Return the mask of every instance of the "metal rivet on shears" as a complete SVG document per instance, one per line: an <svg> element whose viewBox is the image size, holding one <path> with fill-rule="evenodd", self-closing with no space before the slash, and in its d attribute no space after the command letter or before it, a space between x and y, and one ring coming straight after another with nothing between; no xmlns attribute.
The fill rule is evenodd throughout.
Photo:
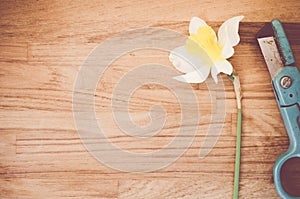
<svg viewBox="0 0 300 199"><path fill-rule="evenodd" d="M280 85L284 88L289 88L292 84L292 80L289 76L285 76L281 78L280 81Z"/></svg>

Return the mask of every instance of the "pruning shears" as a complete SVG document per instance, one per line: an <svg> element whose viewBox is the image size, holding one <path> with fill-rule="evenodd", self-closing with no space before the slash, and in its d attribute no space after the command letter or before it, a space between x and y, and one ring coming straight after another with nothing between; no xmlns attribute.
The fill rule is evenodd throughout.
<svg viewBox="0 0 300 199"><path fill-rule="evenodd" d="M277 192L283 198L289 199L290 198L300 198L300 196L289 195L282 185L282 176L281 170L284 164L289 160L295 158L300 158L300 81L300 73L297 67L292 65L295 64L295 59L288 40L280 20L274 20L270 23L268 23L257 33L257 39L260 47L272 80L272 85L275 97L283 119L290 143L289 149L276 160L273 171L274 181Z"/></svg>

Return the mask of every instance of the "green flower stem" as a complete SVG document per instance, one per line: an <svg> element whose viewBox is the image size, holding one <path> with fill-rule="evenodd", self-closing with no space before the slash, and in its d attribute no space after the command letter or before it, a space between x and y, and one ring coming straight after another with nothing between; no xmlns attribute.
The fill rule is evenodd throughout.
<svg viewBox="0 0 300 199"><path fill-rule="evenodd" d="M235 165L234 182L234 193L233 197L234 199L238 199L239 188L239 184L240 166L240 156L241 140L242 122L242 109L238 109L237 127L237 131L236 146L236 152Z"/></svg>
<svg viewBox="0 0 300 199"><path fill-rule="evenodd" d="M240 165L240 159L241 143L242 123L242 113L241 102L242 97L240 83L238 75L236 73L232 73L234 74L228 75L229 79L233 82L234 88L235 93L237 102L238 113L237 124L237 129L236 148L235 168L234 179L234 190L233 199L238 199L239 189L239 185Z"/></svg>

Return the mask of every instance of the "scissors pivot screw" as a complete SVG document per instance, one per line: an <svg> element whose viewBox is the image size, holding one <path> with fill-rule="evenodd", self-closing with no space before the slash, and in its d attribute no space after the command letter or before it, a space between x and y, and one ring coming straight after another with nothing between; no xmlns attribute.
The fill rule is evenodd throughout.
<svg viewBox="0 0 300 199"><path fill-rule="evenodd" d="M280 83L281 86L286 89L287 88L289 88L292 84L292 80L289 76L285 76L281 78Z"/></svg>

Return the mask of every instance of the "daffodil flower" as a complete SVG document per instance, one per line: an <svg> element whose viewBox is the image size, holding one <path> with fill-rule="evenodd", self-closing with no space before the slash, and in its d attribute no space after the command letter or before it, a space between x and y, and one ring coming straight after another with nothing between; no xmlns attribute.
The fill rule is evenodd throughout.
<svg viewBox="0 0 300 199"><path fill-rule="evenodd" d="M237 16L225 21L220 27L218 33L218 39L213 29L205 23L202 19L195 17L192 18L189 25L189 37L186 41L186 44L175 49L170 53L169 58L175 67L177 69L181 72L186 74L174 77L176 80L189 83L200 83L206 80L210 72L216 84L218 80L217 74L222 73L227 74L233 82L235 94L236 94L238 112L237 123L236 156L235 164L234 187L233 199L238 199L238 198L240 163L240 150L241 142L242 120L242 110L241 101L242 97L239 76L235 73L233 73L233 68L231 64L227 59L234 55L234 51L233 47L239 43L240 39L238 32L239 27L239 23L243 18L243 16Z"/></svg>
<svg viewBox="0 0 300 199"><path fill-rule="evenodd" d="M200 83L206 80L210 72L216 84L218 81L217 75L220 73L224 73L230 75L233 73L233 68L231 64L227 59L234 55L234 51L233 47L239 43L240 39L238 32L239 27L239 23L243 18L243 16L239 16L228 19L221 25L218 31L218 39L216 34L212 28L206 24L206 22L196 16L192 18L189 25L189 32L190 36L187 40L185 45L174 49L169 55L169 59L177 70L186 74L174 77L176 80L189 83Z"/></svg>

